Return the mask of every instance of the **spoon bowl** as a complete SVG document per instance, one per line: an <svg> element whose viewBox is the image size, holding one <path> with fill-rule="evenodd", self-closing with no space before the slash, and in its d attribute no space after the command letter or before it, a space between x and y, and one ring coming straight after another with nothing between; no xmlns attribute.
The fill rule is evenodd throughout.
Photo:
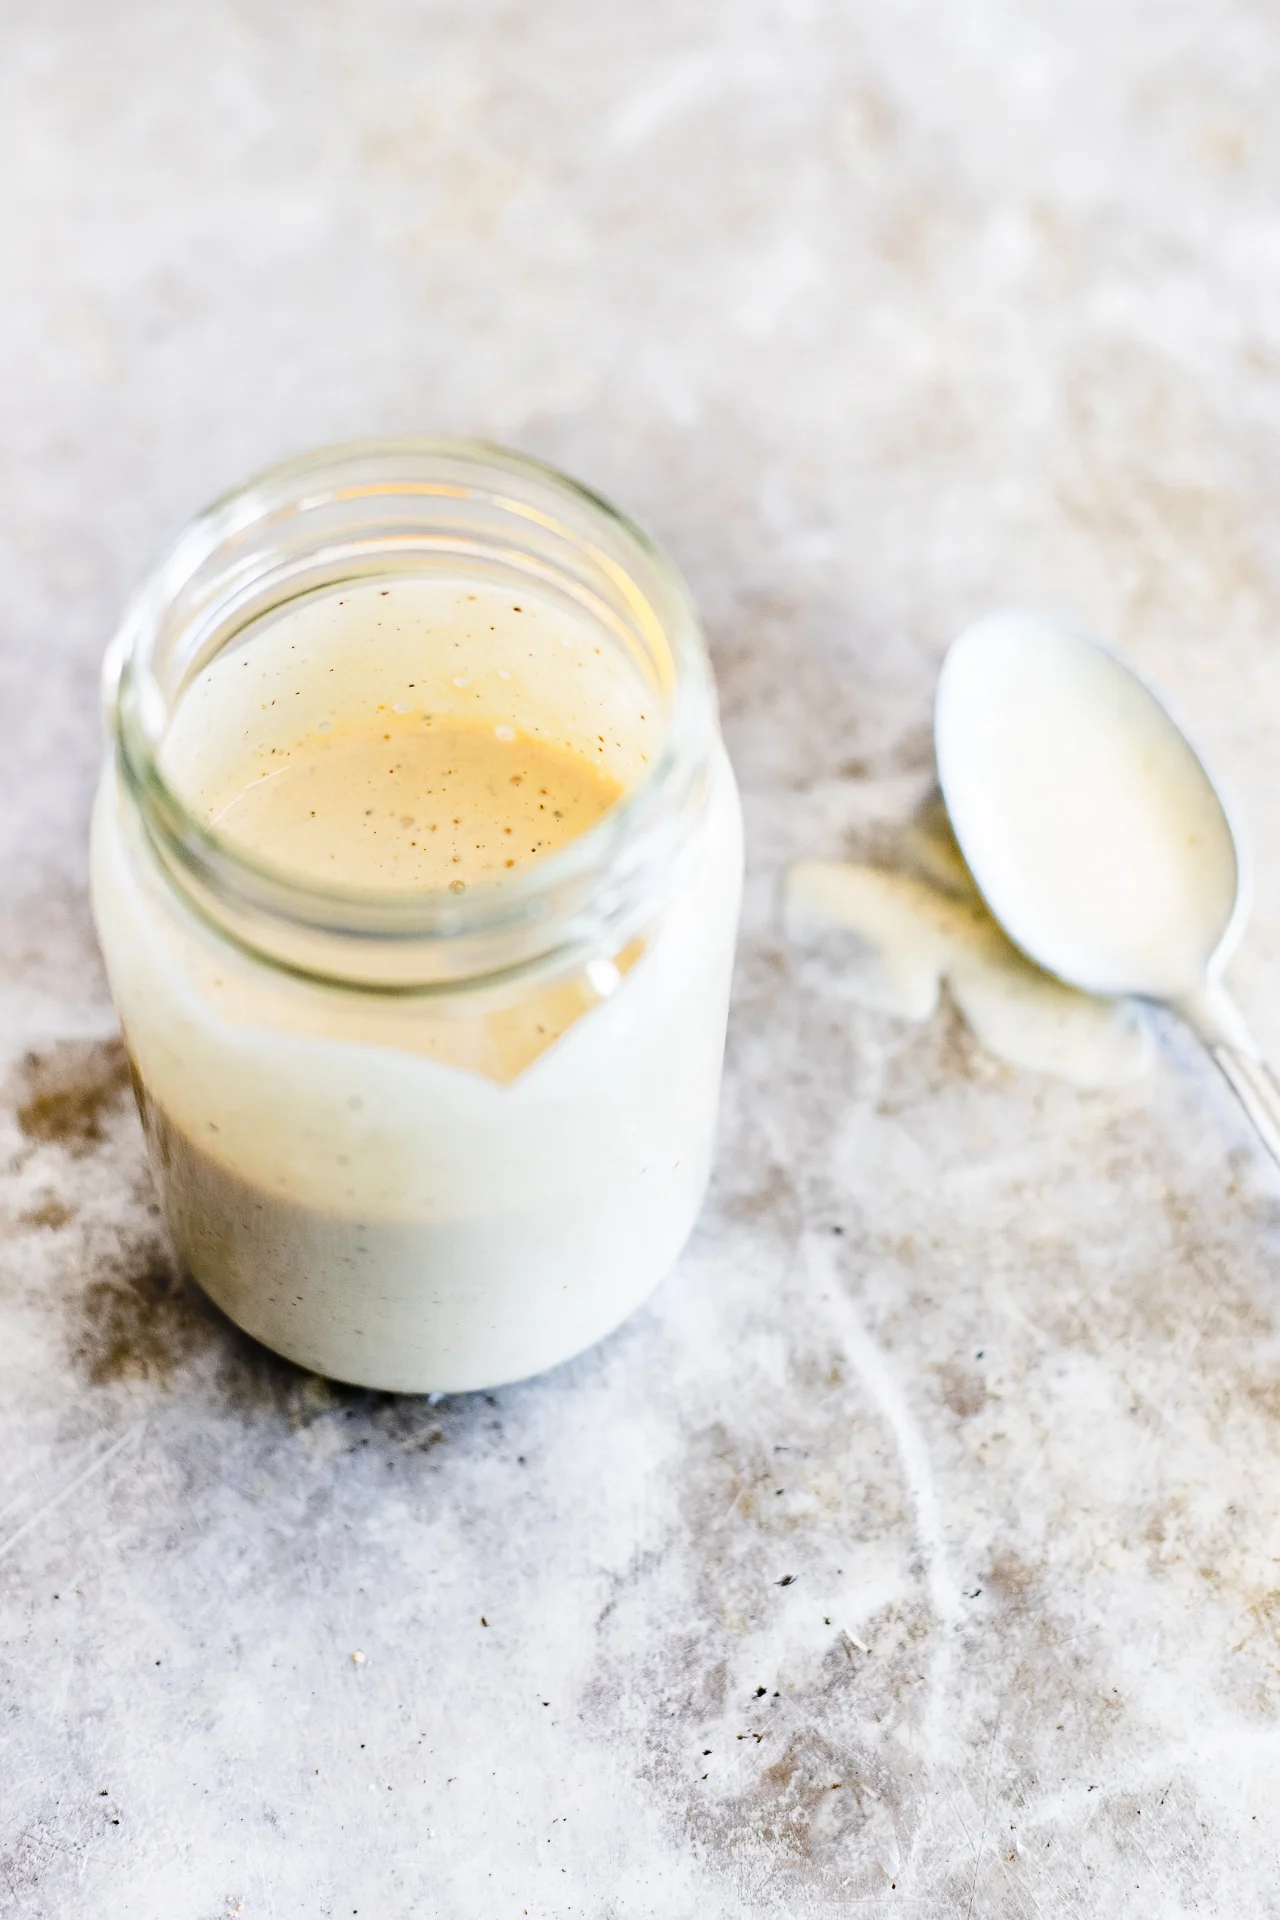
<svg viewBox="0 0 1280 1920"><path fill-rule="evenodd" d="M1087 634L1038 614L1014 611L990 615L966 629L951 646L941 671L934 713L938 777L956 840L991 913L1029 958L1070 984L1095 993L1140 996L1175 1006L1205 1039L1271 1150L1280 1160L1280 1092L1219 978L1247 918L1250 888L1242 837L1220 792L1187 738L1155 694L1117 656Z"/></svg>

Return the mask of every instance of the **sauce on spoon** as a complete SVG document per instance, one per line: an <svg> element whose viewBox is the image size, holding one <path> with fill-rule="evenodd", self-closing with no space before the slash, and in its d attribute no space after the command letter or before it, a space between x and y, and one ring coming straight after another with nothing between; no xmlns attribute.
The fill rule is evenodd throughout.
<svg viewBox="0 0 1280 1920"><path fill-rule="evenodd" d="M1244 858L1224 803L1203 764L1155 695L1121 661L1090 637L1052 619L1009 611L982 619L959 636L944 662L937 692L935 734L939 779L956 839L990 911L1020 948L1061 980L1096 993L1138 995L1171 1003L1201 1035L1272 1153L1280 1161L1280 1090L1219 978L1246 917L1248 888Z"/></svg>

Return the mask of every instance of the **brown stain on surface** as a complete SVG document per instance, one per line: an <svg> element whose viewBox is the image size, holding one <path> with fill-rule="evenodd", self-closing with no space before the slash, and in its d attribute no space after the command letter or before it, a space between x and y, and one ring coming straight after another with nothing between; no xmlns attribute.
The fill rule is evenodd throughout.
<svg viewBox="0 0 1280 1920"><path fill-rule="evenodd" d="M986 1386L980 1375L948 1362L935 1368L940 1382L943 1400L951 1412L961 1419L966 1419L981 1412L987 1404L988 1394Z"/></svg>
<svg viewBox="0 0 1280 1920"><path fill-rule="evenodd" d="M843 1863L846 1887L852 1849L856 1849L872 1808L893 1792L891 1782L860 1747L839 1745L814 1730L783 1732L783 1745L776 1758L764 1764L750 1785L723 1804L720 1817L727 1834L751 1838L768 1856L770 1879L779 1887L813 1886L836 1876L838 1862ZM867 1776L879 1772L879 1786L871 1787ZM767 1736L760 1751L768 1751Z"/></svg>
<svg viewBox="0 0 1280 1920"><path fill-rule="evenodd" d="M189 1391L201 1377L220 1407L246 1415L284 1415L289 1425L299 1424L300 1409L316 1377L275 1354L235 1326L183 1270L158 1229L104 1264L76 1298L67 1335L76 1372L87 1387L100 1388L131 1382L162 1390Z"/></svg>
<svg viewBox="0 0 1280 1920"><path fill-rule="evenodd" d="M1027 1607L1038 1600L1044 1573L1043 1567L1033 1565L1013 1550L1006 1549L994 1558L987 1571L984 1583L985 1588L1006 1602L1019 1607Z"/></svg>
<svg viewBox="0 0 1280 1920"><path fill-rule="evenodd" d="M279 1408L309 1376L271 1353L236 1328L182 1271L158 1222L159 1207L147 1198L150 1181L135 1158L122 1178L151 1219L136 1235L126 1231L105 1256L100 1251L87 1284L74 1296L67 1336L76 1372L85 1384L96 1388L133 1380L167 1389L201 1361L212 1367L222 1399L244 1408ZM131 1081L140 1110L146 1103L121 1039L93 1041L65 1040L24 1056L12 1094L18 1127L31 1146L56 1145L77 1159L117 1149L111 1137L128 1106ZM17 1217L20 1230L59 1230L77 1218L77 1208L51 1193Z"/></svg>
<svg viewBox="0 0 1280 1920"><path fill-rule="evenodd" d="M23 1061L16 1110L17 1124L26 1139L37 1144L55 1144L78 1156L90 1152L105 1140L104 1121L120 1104L129 1086L129 1068L123 1044L116 1038L100 1041L61 1041L45 1052L29 1052Z"/></svg>
<svg viewBox="0 0 1280 1920"><path fill-rule="evenodd" d="M748 1224L767 1219L794 1216L796 1209L796 1196L793 1181L785 1169L776 1165L768 1165L760 1173L757 1184L748 1189L728 1192L722 1199L721 1211L727 1218Z"/></svg>
<svg viewBox="0 0 1280 1920"><path fill-rule="evenodd" d="M212 1309L191 1283L181 1278L163 1247L140 1249L136 1264L125 1271L97 1277L82 1292L72 1344L78 1369L89 1385L98 1386L129 1380L141 1380L168 1386L181 1366L218 1336Z"/></svg>
<svg viewBox="0 0 1280 1920"><path fill-rule="evenodd" d="M17 1225L24 1230L45 1229L56 1230L68 1224L76 1218L76 1208L51 1196L36 1206L25 1211L18 1216Z"/></svg>

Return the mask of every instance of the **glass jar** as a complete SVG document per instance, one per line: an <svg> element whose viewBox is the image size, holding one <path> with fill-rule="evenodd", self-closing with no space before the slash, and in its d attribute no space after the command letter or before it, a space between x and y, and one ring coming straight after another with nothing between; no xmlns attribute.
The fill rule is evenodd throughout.
<svg viewBox="0 0 1280 1920"><path fill-rule="evenodd" d="M360 1385L406 1392L487 1387L548 1368L601 1338L646 1297L674 1262L694 1223L709 1174L741 883L741 823L703 641L686 589L650 540L608 504L543 465L486 445L412 439L354 444L286 463L215 505L190 525L131 602L106 660L108 754L93 821L93 907L165 1210L180 1255L199 1283L241 1328L304 1367ZM237 841L207 800L220 741L253 737L264 781L290 726L330 727L347 706L417 729L462 700L480 701L498 739L539 727L610 760L617 797L585 830L508 874L423 889L318 877ZM382 612L398 607L404 617L388 641Z"/></svg>

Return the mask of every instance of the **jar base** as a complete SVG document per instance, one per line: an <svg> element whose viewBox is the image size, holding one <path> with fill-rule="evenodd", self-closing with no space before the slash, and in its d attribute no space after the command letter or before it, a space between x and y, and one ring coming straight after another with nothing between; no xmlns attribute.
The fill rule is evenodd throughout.
<svg viewBox="0 0 1280 1920"><path fill-rule="evenodd" d="M559 1222L553 1233L535 1220L496 1216L470 1222L375 1221L297 1204L230 1171L201 1149L142 1092L140 1100L151 1155L178 1255L199 1286L236 1326L270 1350L311 1372L357 1387L400 1393L452 1393L490 1389L545 1372L591 1347L622 1324L647 1298L674 1264L694 1224L705 1186L705 1169L688 1186L677 1219L668 1214L666 1233L638 1246L635 1232L617 1230L604 1245L599 1224Z"/></svg>

